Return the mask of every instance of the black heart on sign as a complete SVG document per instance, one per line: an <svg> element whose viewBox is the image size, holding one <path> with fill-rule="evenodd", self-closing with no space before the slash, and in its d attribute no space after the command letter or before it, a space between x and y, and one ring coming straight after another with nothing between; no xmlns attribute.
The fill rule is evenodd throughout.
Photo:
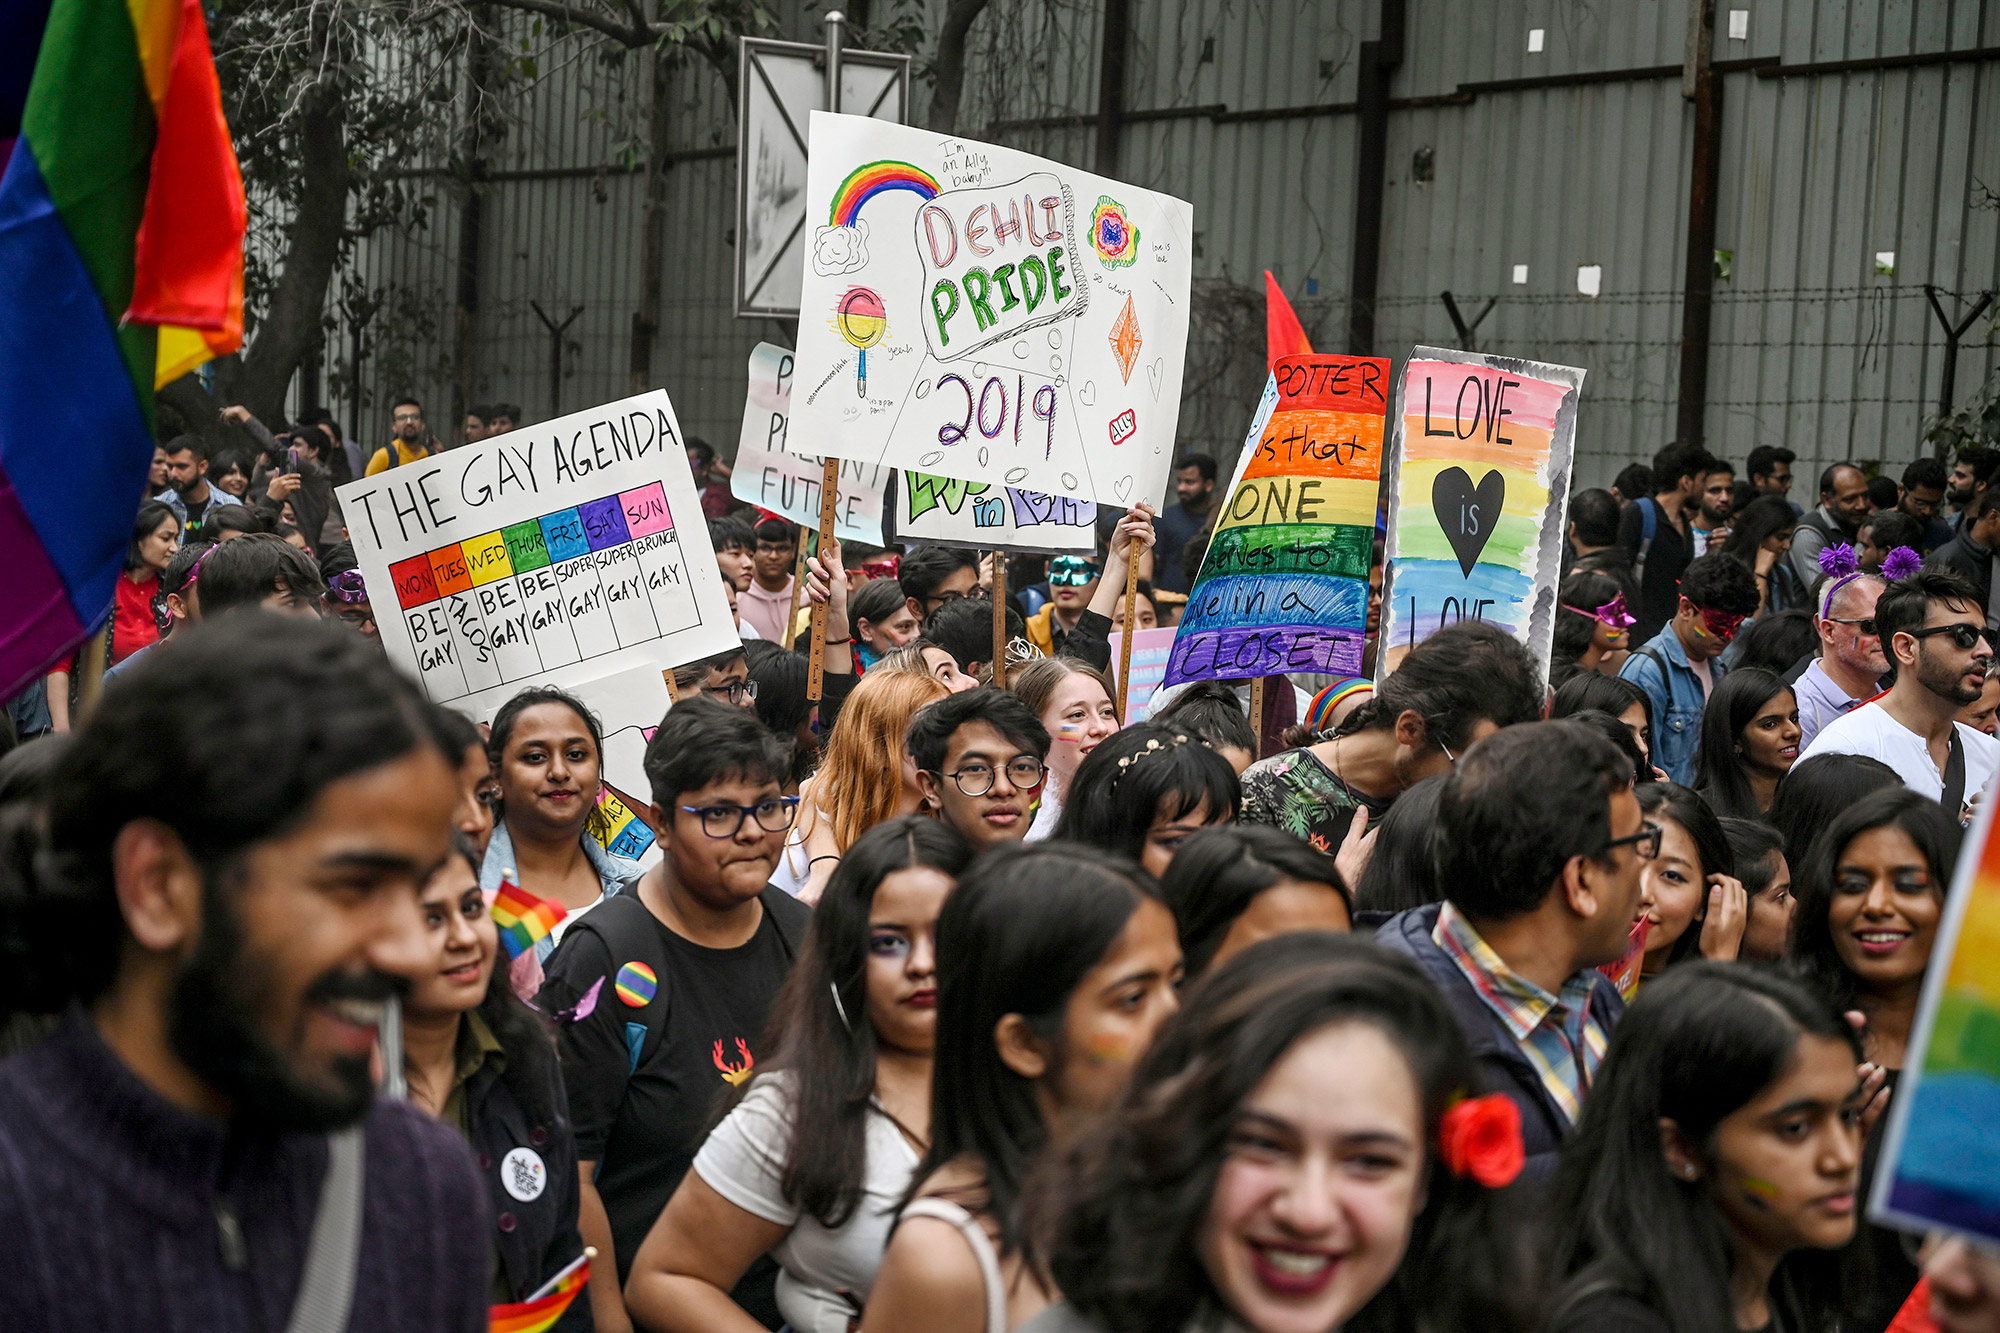
<svg viewBox="0 0 2000 1333"><path fill-rule="evenodd" d="M1505 489L1504 476L1497 470L1489 470L1475 488L1468 473L1456 466L1443 469L1434 480L1432 495L1434 513L1461 566L1462 572L1468 577L1491 536L1500 515Z"/></svg>

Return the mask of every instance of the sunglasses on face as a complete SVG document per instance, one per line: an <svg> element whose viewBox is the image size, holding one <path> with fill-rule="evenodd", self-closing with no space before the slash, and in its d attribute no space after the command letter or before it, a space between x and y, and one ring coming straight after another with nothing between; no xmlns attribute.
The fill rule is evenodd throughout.
<svg viewBox="0 0 2000 1333"><path fill-rule="evenodd" d="M1051 563L1048 580L1051 587L1083 587L1099 576L1094 562L1080 557L1059 557Z"/></svg>
<svg viewBox="0 0 2000 1333"><path fill-rule="evenodd" d="M1874 636L1879 632L1874 617L1858 618L1847 618L1825 617L1828 622L1856 627L1862 637Z"/></svg>
<svg viewBox="0 0 2000 1333"><path fill-rule="evenodd" d="M1988 630L1968 624L1960 623L1951 625L1932 627L1905 632L1919 641L1940 635L1949 635L1953 644L1960 650L1969 650L1983 642L1991 644L1991 636Z"/></svg>

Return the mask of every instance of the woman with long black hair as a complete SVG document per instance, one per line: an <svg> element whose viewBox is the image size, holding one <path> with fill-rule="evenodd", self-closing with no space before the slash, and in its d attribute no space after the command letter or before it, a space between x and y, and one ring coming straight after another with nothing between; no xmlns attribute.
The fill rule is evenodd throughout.
<svg viewBox="0 0 2000 1333"><path fill-rule="evenodd" d="M1646 865L1642 876L1641 907L1648 925L1641 976L1647 978L1698 955L1723 962L1737 958L1750 911L1747 895L1736 878L1733 851L1718 817L1698 793L1670 782L1640 784L1636 792L1644 817L1662 829L1658 853Z"/></svg>
<svg viewBox="0 0 2000 1333"><path fill-rule="evenodd" d="M1717 683L1705 707L1695 786L1719 816L1760 819L1770 808L1780 782L1798 758L1801 734L1797 699L1791 687L1776 673L1752 666L1731 672Z"/></svg>
<svg viewBox="0 0 2000 1333"><path fill-rule="evenodd" d="M1155 878L1165 875L1179 846L1198 829L1236 821L1241 805L1240 781L1229 763L1197 738L1169 724L1149 722L1126 727L1097 743L1069 780L1064 807L1050 838L1057 842L1088 845L1129 856Z"/></svg>
<svg viewBox="0 0 2000 1333"><path fill-rule="evenodd" d="M844 1333L867 1299L895 1216L929 1140L931 1080L937 1025L936 921L973 851L949 825L921 816L903 816L875 826L847 851L816 907L807 942L772 1010L767 1044L775 1051L705 1143L635 1257L626 1286L627 1308L646 1327L668 1333L754 1333L761 1327L729 1295L755 1260L768 1252L778 1263L777 1305L794 1333Z"/></svg>
<svg viewBox="0 0 2000 1333"><path fill-rule="evenodd" d="M1032 1166L1046 1144L1078 1134L1111 1104L1161 1024L1176 1009L1181 956L1173 921L1150 878L1128 860L1089 847L1047 843L986 852L947 901L938 925L939 1001L929 1147L867 1303L862 1333L1007 1333L1043 1309L1054 1295L1023 1254L1022 1191Z"/></svg>
<svg viewBox="0 0 2000 1333"><path fill-rule="evenodd" d="M1162 895L1175 917L1190 980L1265 938L1311 930L1345 932L1352 926L1352 908L1348 892L1333 857L1282 831L1262 825L1231 824L1204 829L1187 838L1160 882Z"/></svg>
<svg viewBox="0 0 2000 1333"><path fill-rule="evenodd" d="M1733 517L1730 536L1719 551L1752 571L1756 578L1760 601L1756 616L1807 605L1807 592L1787 558L1798 519L1789 502L1779 496L1760 496Z"/></svg>
<svg viewBox="0 0 2000 1333"><path fill-rule="evenodd" d="M1653 722L1650 698L1639 686L1620 677L1593 673L1579 673L1556 688L1548 710L1549 720L1555 720L1588 711L1603 712L1617 719L1627 727L1650 767ZM1641 769L1640 780L1647 780L1647 772Z"/></svg>
<svg viewBox="0 0 2000 1333"><path fill-rule="evenodd" d="M1695 962L1644 988L1617 1027L1575 1132L1566 1143L1543 1213L1550 1223L1544 1279L1555 1288L1548 1333L1732 1333L1736 1330L1819 1333L1845 1325L1840 1250L1855 1235L1863 1137L1855 1035L1838 1010L1794 982L1754 966Z"/></svg>
<svg viewBox="0 0 2000 1333"><path fill-rule="evenodd" d="M1637 619L1628 610L1624 584L1612 575L1599 571L1578 571L1564 579L1559 589L1549 681L1558 687L1578 673L1595 673L1613 677L1632 650L1630 632Z"/></svg>
<svg viewBox="0 0 2000 1333"><path fill-rule="evenodd" d="M404 1073L411 1101L459 1130L470 1143L485 1179L494 1224L494 1302L521 1302L584 1255L577 1220L580 1191L576 1147L556 1053L543 1021L514 993L500 959L498 932L477 880L475 852L461 835L448 858L423 887L419 904L435 967L412 979L403 1008ZM589 1329L589 1300L576 1299L554 1329Z"/></svg>
<svg viewBox="0 0 2000 1333"><path fill-rule="evenodd" d="M1415 965L1363 943L1323 933L1302 933L1255 944L1189 990L1187 1007L1168 1024L1105 1122L1052 1163L1035 1241L1066 1301L1031 1324L1028 1333L1172 1333L1228 1329L1259 1333L1472 1329L1500 1333L1527 1327L1528 1285L1515 1246L1522 1231L1504 1211L1504 1190L1524 1165L1517 1108L1503 1096L1470 1097L1479 1079L1459 1023Z"/></svg>

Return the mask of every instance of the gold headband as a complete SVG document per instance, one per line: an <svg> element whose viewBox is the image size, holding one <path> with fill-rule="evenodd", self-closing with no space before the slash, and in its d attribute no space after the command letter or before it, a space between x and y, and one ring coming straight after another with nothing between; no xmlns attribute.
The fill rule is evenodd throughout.
<svg viewBox="0 0 2000 1333"><path fill-rule="evenodd" d="M1155 738L1148 739L1144 748L1118 760L1118 774L1112 779L1110 790L1114 791L1130 769L1139 762L1155 754L1166 753L1187 742L1189 737L1184 734L1176 734L1166 741Z"/></svg>

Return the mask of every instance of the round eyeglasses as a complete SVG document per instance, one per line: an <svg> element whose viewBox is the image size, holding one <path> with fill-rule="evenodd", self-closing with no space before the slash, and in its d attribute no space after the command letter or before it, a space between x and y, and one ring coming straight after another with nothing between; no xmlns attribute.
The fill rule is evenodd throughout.
<svg viewBox="0 0 2000 1333"><path fill-rule="evenodd" d="M963 795L971 797L987 795L995 784L997 770L991 765L981 762L964 763L955 772L939 774L951 779ZM1046 771L1042 762L1030 756L1020 755L1009 761L1004 769L1008 782L1016 791L1032 791L1040 786Z"/></svg>

